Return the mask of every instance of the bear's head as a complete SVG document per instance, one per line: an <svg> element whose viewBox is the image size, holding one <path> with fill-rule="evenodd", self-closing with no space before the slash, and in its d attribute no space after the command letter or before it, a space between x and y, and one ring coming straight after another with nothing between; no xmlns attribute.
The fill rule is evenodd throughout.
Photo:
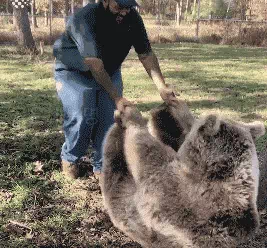
<svg viewBox="0 0 267 248"><path fill-rule="evenodd" d="M228 120L224 120L215 115L210 115L206 117L196 120L190 132L178 152L178 156L184 167L190 183L202 193L191 201L199 201L204 207L207 203L207 209L210 214L210 223L215 223L222 228L228 227L228 234L238 237L244 237L253 232L259 227L259 220L256 202L258 192L259 176L259 168L257 155L255 145L255 139L263 135L265 131L263 123L256 122L250 123L241 123Z"/></svg>
<svg viewBox="0 0 267 248"><path fill-rule="evenodd" d="M237 176L238 173L242 173L243 170L250 170L254 167L258 167L258 161L255 146L255 139L263 135L265 131L263 123L256 122L245 124L221 119L215 115L209 115L196 121L182 146L178 151L179 157L186 162L190 169L198 178L210 180L223 180L228 178Z"/></svg>

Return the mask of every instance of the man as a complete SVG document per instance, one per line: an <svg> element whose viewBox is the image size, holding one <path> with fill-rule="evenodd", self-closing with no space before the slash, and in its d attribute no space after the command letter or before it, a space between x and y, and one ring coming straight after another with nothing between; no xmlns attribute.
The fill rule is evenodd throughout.
<svg viewBox="0 0 267 248"><path fill-rule="evenodd" d="M168 103L176 100L172 90L167 87L159 67L158 61L151 48L143 22L139 14L133 7L138 5L134 0L104 0L97 4L89 4L83 8L69 19L64 34L54 44L54 56L56 57L55 76L57 91L63 106L64 114L64 125L65 140L61 153L63 174L76 179L79 173L78 162L80 158L86 154L90 140L94 150L93 163L93 170L95 174L100 174L102 165L102 143L106 132L113 123L113 115L116 108L122 111L125 107L132 104L126 99L122 97L121 65L133 45L136 52L145 69L156 85L163 100Z"/></svg>

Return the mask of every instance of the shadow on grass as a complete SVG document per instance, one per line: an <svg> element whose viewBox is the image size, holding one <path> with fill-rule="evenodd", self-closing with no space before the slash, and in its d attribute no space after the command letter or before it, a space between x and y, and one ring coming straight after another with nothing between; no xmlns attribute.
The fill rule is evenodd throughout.
<svg viewBox="0 0 267 248"><path fill-rule="evenodd" d="M113 226L107 213L101 208L96 207L88 189L83 189L83 207L78 205L81 199L76 194L82 194L78 184L71 185L46 178L39 178L32 176L24 179L16 183L13 181L9 191L13 193L15 199L10 204L3 208L2 218L0 221L0 244L8 244L12 247L27 247L31 247L30 244L34 244L34 247L120 247L139 247L135 242L125 242L121 237L117 240L107 235L109 231L121 235ZM30 239L24 238L29 230L23 230L23 227L9 230L7 222L10 218L18 222L27 220L27 226L32 228L33 237ZM99 233L105 230L103 237L99 240ZM87 184L97 183L89 180L88 180ZM63 187L73 187L68 191ZM18 196L23 193L23 197Z"/></svg>
<svg viewBox="0 0 267 248"><path fill-rule="evenodd" d="M13 180L11 183L13 187L10 187L8 192L13 192L13 200L1 209L3 213L2 216L4 222L0 221L0 224L6 224L0 227L0 232L5 235L1 241L11 247L24 247L22 243L25 243L25 247L34 247L29 245L34 243L36 248L41 243L42 245L49 244L49 247L54 247L54 244L62 244L68 240L68 236L71 232L72 235L78 235L78 231L76 230L80 225L80 218L73 217L72 214L75 210L72 198L64 194L59 194L64 185L58 181L37 177L32 175L31 177L26 177L16 183ZM27 226L31 226L34 236L30 239L24 239L29 230L21 228L15 228L6 221L11 219L18 222L27 220ZM57 237L57 241L53 240L52 236ZM49 233L52 237L45 237Z"/></svg>
<svg viewBox="0 0 267 248"><path fill-rule="evenodd" d="M263 49L257 48L258 49L253 48L235 47L230 46L208 45L201 45L197 44L187 43L182 44L174 43L167 46L165 44L161 44L153 45L154 49L158 55L159 60L168 59L172 59L180 61L186 62L194 60L203 62L207 61L222 60L231 61L249 58L261 63L260 60L265 60L267 54L266 49L262 48Z"/></svg>
<svg viewBox="0 0 267 248"><path fill-rule="evenodd" d="M211 109L215 108L220 109L227 109L236 112L240 113L244 116L248 116L246 117L252 116L255 118L261 118L256 112L260 110L265 110L267 105L266 103L266 99L263 98L263 99L255 97L248 96L244 97L241 95L242 96L237 96L233 95L235 96L226 96L221 99L223 100L211 100L189 101L188 104L189 105L191 109L198 109L200 108Z"/></svg>
<svg viewBox="0 0 267 248"><path fill-rule="evenodd" d="M197 86L199 90L203 90L204 92L212 90L219 90L223 91L224 88L228 88L235 91L247 93L255 92L256 91L263 92L267 90L267 87L263 80L259 82L251 81L247 81L240 79L240 76L233 76L227 75L222 78L215 77L206 73L203 69L198 68L197 73L194 71L187 72L189 71L178 72L172 71L167 71L164 73L166 78L177 80L183 79L187 81L185 84ZM179 82L177 87L179 91Z"/></svg>
<svg viewBox="0 0 267 248"><path fill-rule="evenodd" d="M20 86L17 84L7 91L1 92L0 95L1 103L0 107L1 113L1 120L9 124L14 127L16 126L18 120L21 120L29 118L33 120L44 120L46 123L43 129L48 128L54 128L58 126L58 119L61 115L61 106L56 94L56 90L37 90L25 89L23 88L25 85ZM26 129L31 127L29 126L25 126Z"/></svg>
<svg viewBox="0 0 267 248"><path fill-rule="evenodd" d="M0 147L0 156L1 172L12 177L24 177L21 174L25 168L25 164L40 161L49 164L51 169L59 167L59 157L62 144L64 140L64 136L61 131L62 117L62 112L60 103L56 96L55 90L26 90L16 84L10 91L4 91L0 93L1 105L0 104L1 131L3 135L1 138Z"/></svg>
<svg viewBox="0 0 267 248"><path fill-rule="evenodd" d="M254 113L257 111L266 109L267 104L265 97L261 98L250 96L245 98L239 95L232 94L234 95L226 96L220 100L212 99L214 100L202 100L186 101L191 110L200 109L215 109L213 108L222 109L226 109L234 111L242 114L244 118L249 120L252 116L254 118L252 119L266 120L258 114ZM154 108L159 106L164 102L158 101L153 102L143 103L137 103L136 105L139 110L143 112L149 111Z"/></svg>

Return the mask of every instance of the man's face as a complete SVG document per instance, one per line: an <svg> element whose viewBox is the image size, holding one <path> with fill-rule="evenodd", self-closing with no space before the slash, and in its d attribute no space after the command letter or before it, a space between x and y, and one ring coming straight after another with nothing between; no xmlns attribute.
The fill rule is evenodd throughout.
<svg viewBox="0 0 267 248"><path fill-rule="evenodd" d="M130 12L130 8L121 7L115 0L107 0L108 2L107 10L110 11L111 15L112 13L114 17L114 19L118 24L121 24L123 21L126 15Z"/></svg>

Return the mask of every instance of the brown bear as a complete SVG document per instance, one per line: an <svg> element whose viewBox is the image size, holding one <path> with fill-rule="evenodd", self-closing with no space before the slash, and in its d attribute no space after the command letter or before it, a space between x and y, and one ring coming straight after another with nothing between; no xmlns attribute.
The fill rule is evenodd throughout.
<svg viewBox="0 0 267 248"><path fill-rule="evenodd" d="M170 247L197 248L216 247L225 248L234 247L247 236L258 228L259 220L256 203L259 176L258 163L254 139L264 134L264 126L260 123L245 124L221 119L213 114L198 120L185 118L178 123L187 122L188 132L184 127L176 129L184 140L181 145L178 141L177 150L159 138L156 132L150 131L146 121L138 111L134 108L127 107L123 113L116 113L116 121L107 134L104 147L103 177L101 185L105 206L115 226L144 247Z"/></svg>

